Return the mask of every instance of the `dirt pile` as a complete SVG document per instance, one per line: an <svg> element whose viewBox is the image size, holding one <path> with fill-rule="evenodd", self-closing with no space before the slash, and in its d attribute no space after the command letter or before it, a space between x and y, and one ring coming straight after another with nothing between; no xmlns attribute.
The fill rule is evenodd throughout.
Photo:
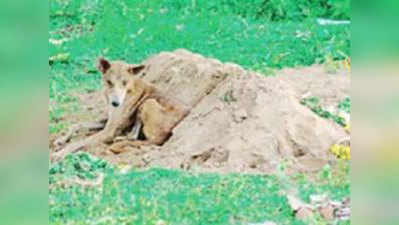
<svg viewBox="0 0 399 225"><path fill-rule="evenodd" d="M118 164L127 164L140 167L160 166L164 167L217 172L231 172L268 173L273 172L281 161L288 161L291 168L295 171L311 171L319 169L334 157L327 152L330 146L347 135L343 129L332 122L321 118L299 103L299 97L305 92L311 91L327 101L333 101L348 94L349 80L347 76L326 77L331 75L323 75L310 77L289 76L265 77L254 72L244 70L237 65L228 63L224 64L217 60L211 59L181 49L170 53L161 53L144 61L148 68L143 78L193 108L190 113L173 131L173 135L163 146L147 146L129 149L125 152L117 155L107 151L103 143L86 150ZM92 93L83 97L82 105L95 105L98 110L106 106L99 100L100 93ZM334 81L330 81L331 85L327 85L329 80L335 80L339 78L345 80L337 82L341 87L336 87ZM82 110L81 115L87 114L88 110Z"/></svg>

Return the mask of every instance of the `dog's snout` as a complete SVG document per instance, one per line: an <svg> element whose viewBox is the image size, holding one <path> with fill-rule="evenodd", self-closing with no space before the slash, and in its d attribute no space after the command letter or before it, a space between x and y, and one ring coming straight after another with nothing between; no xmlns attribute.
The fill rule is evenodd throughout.
<svg viewBox="0 0 399 225"><path fill-rule="evenodd" d="M115 101L113 101L111 102L112 106L117 107L119 106L119 102Z"/></svg>

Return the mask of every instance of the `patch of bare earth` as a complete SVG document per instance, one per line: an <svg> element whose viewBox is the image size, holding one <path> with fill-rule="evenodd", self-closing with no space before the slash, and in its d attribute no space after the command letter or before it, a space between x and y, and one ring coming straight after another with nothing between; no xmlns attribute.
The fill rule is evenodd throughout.
<svg viewBox="0 0 399 225"><path fill-rule="evenodd" d="M240 66L211 59L183 50L177 50L173 52L161 53L144 61L148 68L143 78L192 108L190 114L176 126L170 139L161 146L143 146L139 148L132 147L121 154L114 154L107 150L107 145L99 143L84 150L117 164L127 164L137 167L150 167L157 166L209 172L219 172L272 173L281 161L289 161L291 171L311 172L318 170L327 163L334 163L334 157L328 152L328 148L347 135L344 129L331 121L319 117L298 102L302 96L309 93L313 96L318 96L324 105L335 105L343 98L349 95L349 75L342 70L334 74L327 74L320 65L299 69L287 69L278 71L276 77L265 77L260 74L242 69ZM73 116L88 122L101 119L106 108L100 93L80 94L81 111ZM88 134L80 134L71 141L79 139Z"/></svg>

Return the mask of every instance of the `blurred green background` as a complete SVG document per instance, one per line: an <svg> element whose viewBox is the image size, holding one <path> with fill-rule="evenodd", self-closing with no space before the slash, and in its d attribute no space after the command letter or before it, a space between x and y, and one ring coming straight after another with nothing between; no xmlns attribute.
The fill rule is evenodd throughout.
<svg viewBox="0 0 399 225"><path fill-rule="evenodd" d="M48 181L48 145L47 141L48 133L48 63L48 6L47 2L27 1L14 1L6 0L0 2L0 66L1 70L0 81L0 184L0 224L11 225L17 224L22 225L40 225L48 223Z"/></svg>

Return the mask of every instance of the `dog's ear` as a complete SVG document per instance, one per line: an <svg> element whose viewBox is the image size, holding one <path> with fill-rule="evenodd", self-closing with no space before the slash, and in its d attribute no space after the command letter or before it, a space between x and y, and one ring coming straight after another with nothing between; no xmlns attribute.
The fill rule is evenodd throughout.
<svg viewBox="0 0 399 225"><path fill-rule="evenodd" d="M128 72L133 75L136 75L140 73L140 71L142 71L145 67L145 65L133 65L128 68Z"/></svg>
<svg viewBox="0 0 399 225"><path fill-rule="evenodd" d="M107 72L107 71L111 66L110 62L109 61L105 59L100 57L98 60L98 63L97 67L99 71L103 74Z"/></svg>

